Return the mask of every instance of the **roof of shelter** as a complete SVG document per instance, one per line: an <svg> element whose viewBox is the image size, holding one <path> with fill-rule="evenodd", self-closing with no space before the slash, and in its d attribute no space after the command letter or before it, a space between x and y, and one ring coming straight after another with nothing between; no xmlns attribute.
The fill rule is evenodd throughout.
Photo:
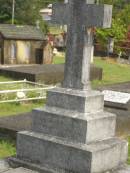
<svg viewBox="0 0 130 173"><path fill-rule="evenodd" d="M4 24L0 24L0 32L3 36L4 38L9 39L13 39L28 40L45 40L45 36L43 32L35 26L27 25L20 25Z"/></svg>

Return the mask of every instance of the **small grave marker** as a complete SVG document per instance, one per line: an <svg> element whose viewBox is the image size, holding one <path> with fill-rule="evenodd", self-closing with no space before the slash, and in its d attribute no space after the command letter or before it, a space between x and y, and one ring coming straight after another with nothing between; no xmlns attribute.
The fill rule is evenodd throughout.
<svg viewBox="0 0 130 173"><path fill-rule="evenodd" d="M104 95L105 106L111 107L115 107L123 109L130 109L129 106L130 108L130 94L128 93L119 92L110 90L105 90L102 92Z"/></svg>

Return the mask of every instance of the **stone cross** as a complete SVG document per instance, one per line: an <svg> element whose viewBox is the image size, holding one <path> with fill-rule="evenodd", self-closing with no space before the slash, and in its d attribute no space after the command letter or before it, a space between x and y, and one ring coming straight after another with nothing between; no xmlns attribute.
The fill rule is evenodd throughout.
<svg viewBox="0 0 130 173"><path fill-rule="evenodd" d="M67 42L66 59L65 65L64 80L62 86L62 87L66 88L81 89L85 89L85 90L90 88L90 69L91 53L93 45L92 32L91 28L94 27L108 28L111 26L112 10L112 6L108 5L86 4L90 2L91 1L81 0L69 0L69 2L67 3L57 3L53 5L52 19L53 23L64 25L64 24L68 26Z"/></svg>

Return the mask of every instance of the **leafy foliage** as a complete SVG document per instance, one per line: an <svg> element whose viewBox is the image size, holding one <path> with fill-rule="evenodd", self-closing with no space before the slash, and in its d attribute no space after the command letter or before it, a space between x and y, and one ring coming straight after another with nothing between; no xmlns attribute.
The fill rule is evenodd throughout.
<svg viewBox="0 0 130 173"><path fill-rule="evenodd" d="M127 5L121 10L123 11L119 11L121 12L117 14L117 18L120 18L122 22L123 23L127 26L129 26L130 24L130 4L128 5Z"/></svg>
<svg viewBox="0 0 130 173"><path fill-rule="evenodd" d="M47 24L41 19L40 12L39 14L40 9L45 7L50 3L52 3L57 1L59 0L15 0L15 23L17 24L21 24L36 25L36 23L39 19L41 28L44 32L46 32L48 31ZM12 8L13 0L0 0L0 23L11 23L12 15ZM63 1L61 0L60 0L58 1Z"/></svg>
<svg viewBox="0 0 130 173"><path fill-rule="evenodd" d="M123 0L100 0L100 3L110 4L113 5L113 14L112 27L109 29L97 29L97 34L96 34L98 39L102 44L106 44L108 40L109 37L113 37L116 43L122 40L126 39L127 35L128 27L130 24L130 1L126 0L122 1Z"/></svg>
<svg viewBox="0 0 130 173"><path fill-rule="evenodd" d="M113 37L115 40L116 41L122 40L126 35L127 29L126 25L119 19L121 18L116 18L118 19L113 19L112 22L112 27L109 29L97 29L97 35L98 41L99 39L102 43L106 42L105 43L108 41L108 37Z"/></svg>
<svg viewBox="0 0 130 173"><path fill-rule="evenodd" d="M11 0L5 0L7 1L3 0L0 0L0 23L4 23L8 22L11 18L12 8L11 9L12 4Z"/></svg>

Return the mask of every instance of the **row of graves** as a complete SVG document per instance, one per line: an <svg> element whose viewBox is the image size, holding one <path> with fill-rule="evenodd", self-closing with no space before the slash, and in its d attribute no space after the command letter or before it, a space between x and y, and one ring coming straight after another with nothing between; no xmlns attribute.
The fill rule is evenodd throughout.
<svg viewBox="0 0 130 173"><path fill-rule="evenodd" d="M108 112L104 110L104 93L105 95L105 104L109 107L112 101L112 106L125 109L129 108L129 98L128 94L107 91L101 92L92 89L90 83L91 56L93 48L93 33L91 28L96 27L103 28L107 28L111 27L112 10L112 6L106 5L93 4L94 3L89 4L90 1L82 0L83 1L75 0L69 0L69 3L57 3L53 5L53 23L64 24L68 26L66 56L66 62L64 68L64 78L62 84L48 91L46 105L42 108L35 109L32 113L32 122L31 129L27 129L26 131L22 131L17 134L17 152L16 156L0 162L0 173L36 173L40 172L47 173L130 173L130 168L127 164L128 152L128 141L118 138L115 133L116 123L116 114Z"/></svg>

